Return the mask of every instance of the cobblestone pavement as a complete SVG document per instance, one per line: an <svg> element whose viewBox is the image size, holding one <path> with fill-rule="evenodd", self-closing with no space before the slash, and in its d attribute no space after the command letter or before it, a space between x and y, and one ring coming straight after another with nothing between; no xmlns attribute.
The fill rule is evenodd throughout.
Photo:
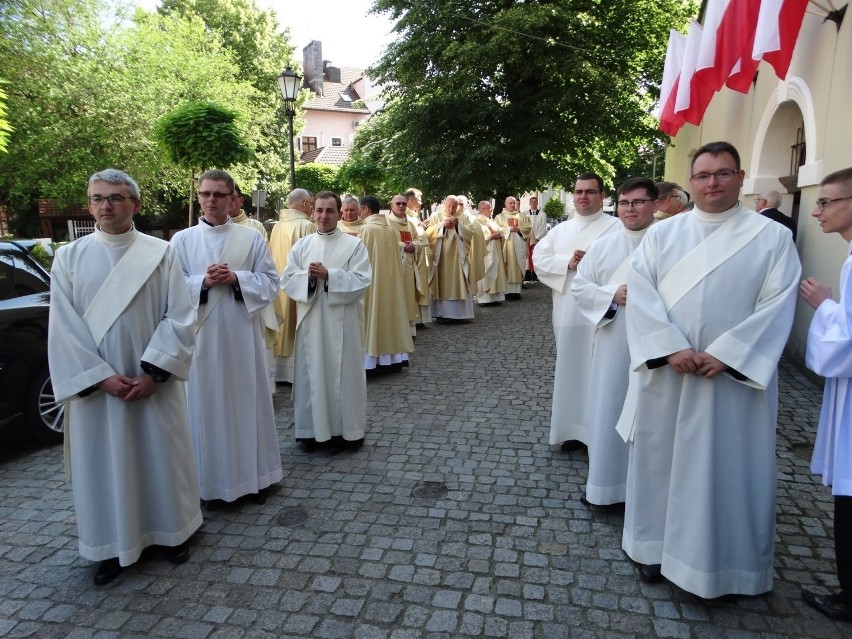
<svg viewBox="0 0 852 639"><path fill-rule="evenodd" d="M835 588L830 493L811 476L808 466L821 394L812 382L788 364L782 364L775 588L769 596L705 603L669 584L645 585L619 547L623 513L592 512L580 503L587 466L585 455L568 456L547 444L553 364L549 293L540 286L525 290L524 300L478 310L475 323L435 325L419 334L411 368L368 381L368 431L366 447L352 454L304 453L293 442L292 407L288 391L277 392L276 403L285 478L264 506L246 502L207 513L188 564L176 567L149 553L106 588L92 586L93 564L79 557L69 488L63 482L61 448L4 450L0 460L0 636L59 636L286 637L407 639L473 637L547 638L684 637L706 638L851 637L852 626L829 621L807 607L800 598L801 585Z"/></svg>

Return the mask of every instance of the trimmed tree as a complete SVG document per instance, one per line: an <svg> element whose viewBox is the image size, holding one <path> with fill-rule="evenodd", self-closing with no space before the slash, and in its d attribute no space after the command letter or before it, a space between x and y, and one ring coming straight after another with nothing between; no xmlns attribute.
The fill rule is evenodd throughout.
<svg viewBox="0 0 852 639"><path fill-rule="evenodd" d="M188 222L191 227L193 218L194 184L196 170L202 171L213 167L228 168L233 165L250 160L254 153L245 143L235 123L236 115L219 104L207 102L186 104L168 113L157 121L154 132L155 138L169 162L190 171L189 217Z"/></svg>

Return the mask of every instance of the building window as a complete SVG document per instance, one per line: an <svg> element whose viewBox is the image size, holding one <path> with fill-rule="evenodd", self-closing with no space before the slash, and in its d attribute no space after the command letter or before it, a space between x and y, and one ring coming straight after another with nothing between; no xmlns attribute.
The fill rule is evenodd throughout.
<svg viewBox="0 0 852 639"><path fill-rule="evenodd" d="M302 146L302 152L308 152L313 151L317 149L317 138L309 136L302 136L301 140Z"/></svg>
<svg viewBox="0 0 852 639"><path fill-rule="evenodd" d="M342 145L342 138L338 137L332 137L331 140L331 145L337 147L343 146Z"/></svg>

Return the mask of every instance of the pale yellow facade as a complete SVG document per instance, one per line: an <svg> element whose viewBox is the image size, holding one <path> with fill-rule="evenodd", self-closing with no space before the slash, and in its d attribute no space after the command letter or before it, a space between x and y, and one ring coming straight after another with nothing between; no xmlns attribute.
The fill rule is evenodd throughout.
<svg viewBox="0 0 852 639"><path fill-rule="evenodd" d="M830 283L836 295L840 268L847 255L848 245L838 234L824 235L812 214L818 194L820 180L833 171L852 166L852 15L848 16L838 31L834 23L823 23L821 17L806 13L786 81L780 81L769 64L761 63L756 80L748 96L725 88L715 95L700 126L684 125L666 152L666 180L677 182L689 191L690 161L696 150L705 143L722 140L732 143L739 151L746 176L741 199L746 206L754 209L754 198L764 190L775 189L784 195L781 211L797 219L797 247L803 266L803 276L811 276ZM808 327L814 311L799 300L793 330L787 346L788 356L798 363L803 363Z"/></svg>

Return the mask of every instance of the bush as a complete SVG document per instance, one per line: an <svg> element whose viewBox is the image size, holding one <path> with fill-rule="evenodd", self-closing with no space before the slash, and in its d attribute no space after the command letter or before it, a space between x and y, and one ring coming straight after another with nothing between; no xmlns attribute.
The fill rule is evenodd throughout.
<svg viewBox="0 0 852 639"><path fill-rule="evenodd" d="M564 217L565 213L565 209L564 205L557 196L553 196L544 204L543 209L548 217L561 221Z"/></svg>
<svg viewBox="0 0 852 639"><path fill-rule="evenodd" d="M308 163L295 166L296 176L296 186L310 191L314 194L320 191L327 190L333 191L339 193L340 189L337 177L339 167L316 163Z"/></svg>

